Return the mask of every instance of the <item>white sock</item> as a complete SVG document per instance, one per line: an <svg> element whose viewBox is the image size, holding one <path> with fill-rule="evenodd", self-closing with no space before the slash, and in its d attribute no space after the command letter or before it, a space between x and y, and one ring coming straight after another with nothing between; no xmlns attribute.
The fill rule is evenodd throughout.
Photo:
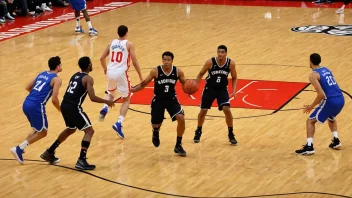
<svg viewBox="0 0 352 198"><path fill-rule="evenodd" d="M121 123L121 126L124 119L124 116L122 116L120 115L118 119L118 122Z"/></svg>
<svg viewBox="0 0 352 198"><path fill-rule="evenodd" d="M21 150L24 150L28 145L29 147L29 144L27 140L26 140L19 145L19 146Z"/></svg>
<svg viewBox="0 0 352 198"><path fill-rule="evenodd" d="M342 5L341 9L344 9L345 7L345 5Z"/></svg>
<svg viewBox="0 0 352 198"><path fill-rule="evenodd" d="M104 104L104 108L108 108L108 105L106 104Z"/></svg>
<svg viewBox="0 0 352 198"><path fill-rule="evenodd" d="M46 3L42 3L41 7L42 5L42 7L46 7Z"/></svg>
<svg viewBox="0 0 352 198"><path fill-rule="evenodd" d="M338 138L338 133L339 132L335 131L333 132L332 133L332 134L334 138Z"/></svg>
<svg viewBox="0 0 352 198"><path fill-rule="evenodd" d="M90 29L93 28L90 20L89 22L88 20L87 24Z"/></svg>
<svg viewBox="0 0 352 198"><path fill-rule="evenodd" d="M311 146L313 142L313 138L307 138L307 142L308 146Z"/></svg>
<svg viewBox="0 0 352 198"><path fill-rule="evenodd" d="M76 27L80 27L80 17L77 17L76 20Z"/></svg>

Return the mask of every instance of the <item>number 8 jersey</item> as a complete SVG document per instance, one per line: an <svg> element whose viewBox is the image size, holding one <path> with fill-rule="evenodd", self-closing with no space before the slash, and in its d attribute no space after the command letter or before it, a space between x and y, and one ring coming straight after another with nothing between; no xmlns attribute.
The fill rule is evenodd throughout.
<svg viewBox="0 0 352 198"><path fill-rule="evenodd" d="M130 58L129 53L127 48L127 44L128 40L122 40L114 39L111 44L110 46L110 50L109 63L107 69L110 70L116 70L114 71L120 70L127 71L130 65Z"/></svg>
<svg viewBox="0 0 352 198"><path fill-rule="evenodd" d="M226 58L225 64L221 66L218 64L215 57L213 57L212 60L212 65L211 69L208 70L208 75L205 80L206 80L206 87L219 88L227 88L228 82L228 77L230 70L230 66L231 60L230 58Z"/></svg>
<svg viewBox="0 0 352 198"><path fill-rule="evenodd" d="M334 78L332 73L328 68L324 67L319 67L319 68L312 70L320 75L320 84L323 90L325 95L325 99L332 97L341 96L343 95L340 88L339 87Z"/></svg>

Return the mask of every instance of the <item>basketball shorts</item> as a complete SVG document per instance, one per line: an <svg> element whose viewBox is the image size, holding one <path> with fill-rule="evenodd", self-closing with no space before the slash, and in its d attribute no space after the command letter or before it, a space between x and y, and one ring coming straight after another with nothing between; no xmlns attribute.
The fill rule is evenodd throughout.
<svg viewBox="0 0 352 198"><path fill-rule="evenodd" d="M344 97L342 96L337 96L339 97L334 97L322 100L321 104L319 105L309 117L309 119L316 119L318 122L323 123L328 119L331 121L334 121L336 117L341 111L344 106Z"/></svg>
<svg viewBox="0 0 352 198"><path fill-rule="evenodd" d="M46 114L45 106L40 103L28 100L25 100L22 107L23 111L27 118L31 126L35 131L40 132L44 129L48 130L48 122Z"/></svg>
<svg viewBox="0 0 352 198"><path fill-rule="evenodd" d="M218 108L221 111L224 105L225 106L230 106L229 96L227 88L218 89L206 86L203 90L201 102L200 107L202 109L210 109L215 99L217 100Z"/></svg>
<svg viewBox="0 0 352 198"><path fill-rule="evenodd" d="M84 0L69 0L69 5L70 3L71 8L77 11L81 11L87 9L86 1Z"/></svg>
<svg viewBox="0 0 352 198"><path fill-rule="evenodd" d="M163 121L164 117L165 109L167 110L173 122L174 121L176 120L176 115L180 114L184 115L184 112L176 96L175 97L168 99L156 98L155 96L152 100L151 107L151 123L154 124L161 124Z"/></svg>
<svg viewBox="0 0 352 198"><path fill-rule="evenodd" d="M78 105L73 105L68 103L62 102L61 107L61 112L65 122L67 128L72 129L76 129L83 130L87 128L92 126L90 121L88 117L85 112L83 112L82 108L77 106Z"/></svg>
<svg viewBox="0 0 352 198"><path fill-rule="evenodd" d="M130 96L130 83L129 78L127 74L127 71L119 70L108 70L106 74L108 82L107 86L107 90L109 93L116 90L122 97L126 97Z"/></svg>

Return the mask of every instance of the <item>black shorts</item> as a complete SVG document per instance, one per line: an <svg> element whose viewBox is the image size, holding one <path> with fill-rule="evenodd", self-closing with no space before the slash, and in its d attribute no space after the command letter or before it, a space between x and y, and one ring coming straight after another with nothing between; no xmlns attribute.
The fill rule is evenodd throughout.
<svg viewBox="0 0 352 198"><path fill-rule="evenodd" d="M218 107L218 108L221 112L223 106L230 106L229 96L227 88L217 89L209 87L205 87L203 90L201 103L200 106L201 109L210 109L215 99L217 99Z"/></svg>
<svg viewBox="0 0 352 198"><path fill-rule="evenodd" d="M172 121L175 121L176 119L176 115L180 114L184 115L184 112L176 97L174 97L170 99L162 99L154 97L151 104L151 123L154 124L160 124L163 122L165 109L167 110L169 114L172 119Z"/></svg>
<svg viewBox="0 0 352 198"><path fill-rule="evenodd" d="M67 128L72 129L76 129L83 130L87 128L92 126L90 121L88 117L85 112L83 112L82 108L77 106L78 105L72 105L68 103L62 103L61 106L61 112L62 114Z"/></svg>

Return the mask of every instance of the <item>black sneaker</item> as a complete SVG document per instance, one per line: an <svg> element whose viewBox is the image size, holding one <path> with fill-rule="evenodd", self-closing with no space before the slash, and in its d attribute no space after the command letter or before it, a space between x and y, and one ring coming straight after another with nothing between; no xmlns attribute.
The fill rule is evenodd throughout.
<svg viewBox="0 0 352 198"><path fill-rule="evenodd" d="M180 156L185 157L186 155L186 151L183 149L182 145L176 145L174 149L174 152L178 154Z"/></svg>
<svg viewBox="0 0 352 198"><path fill-rule="evenodd" d="M334 137L332 140L332 141L329 146L330 148L335 149L340 149L340 148L342 145L339 139Z"/></svg>
<svg viewBox="0 0 352 198"><path fill-rule="evenodd" d="M42 154L41 153L40 157L47 162L49 162L51 164L55 164L60 162L60 158L55 157L55 152L52 153L47 150Z"/></svg>
<svg viewBox="0 0 352 198"><path fill-rule="evenodd" d="M295 153L299 155L313 155L315 152L313 147L313 143L311 146L308 146L308 144L304 145L301 146L303 146L300 150L296 150Z"/></svg>
<svg viewBox="0 0 352 198"><path fill-rule="evenodd" d="M78 160L75 166L76 169L85 170L93 170L97 167L94 165L87 164L89 163L85 160L87 159L78 159Z"/></svg>
<svg viewBox="0 0 352 198"><path fill-rule="evenodd" d="M156 132L153 131L152 142L155 147L158 147L160 145L159 132L158 131Z"/></svg>
<svg viewBox="0 0 352 198"><path fill-rule="evenodd" d="M229 133L228 135L229 141L231 144L232 145L237 145L237 140L235 138L233 133Z"/></svg>
<svg viewBox="0 0 352 198"><path fill-rule="evenodd" d="M201 134L202 136L202 131L197 129L195 132L195 135L193 141L194 139L194 143L199 143L200 142Z"/></svg>

